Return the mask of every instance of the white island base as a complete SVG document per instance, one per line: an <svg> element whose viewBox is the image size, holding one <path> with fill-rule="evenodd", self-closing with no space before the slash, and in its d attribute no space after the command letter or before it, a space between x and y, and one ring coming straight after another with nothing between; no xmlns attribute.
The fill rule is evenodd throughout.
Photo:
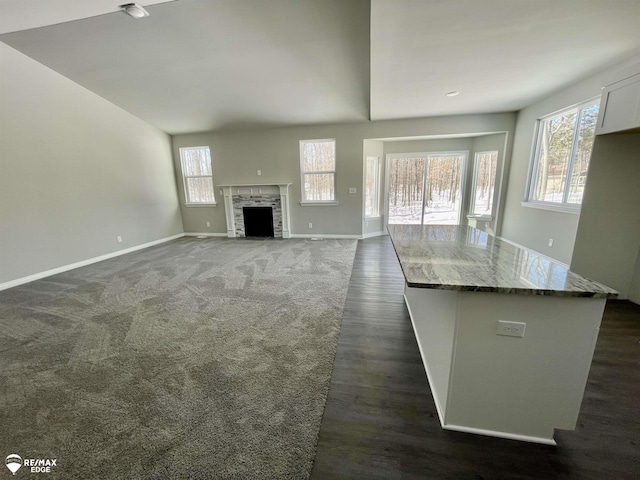
<svg viewBox="0 0 640 480"><path fill-rule="evenodd" d="M606 300L602 298L593 298L535 295L521 295L411 287L405 286L405 297L441 424L444 429L554 445L554 429L575 429ZM496 335L499 320L527 323L523 337Z"/></svg>

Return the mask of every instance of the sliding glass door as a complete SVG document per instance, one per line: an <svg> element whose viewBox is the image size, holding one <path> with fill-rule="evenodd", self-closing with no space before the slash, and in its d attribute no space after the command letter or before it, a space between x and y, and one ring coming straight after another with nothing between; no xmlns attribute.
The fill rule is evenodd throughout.
<svg viewBox="0 0 640 480"><path fill-rule="evenodd" d="M388 177L387 181L388 189L388 224L422 224L423 220L424 190L424 182L426 157L403 157L389 156L387 163Z"/></svg>
<svg viewBox="0 0 640 480"><path fill-rule="evenodd" d="M467 152L440 152L434 153L395 154L387 156L387 214L388 224L459 224L461 220L464 170L467 156Z"/></svg>

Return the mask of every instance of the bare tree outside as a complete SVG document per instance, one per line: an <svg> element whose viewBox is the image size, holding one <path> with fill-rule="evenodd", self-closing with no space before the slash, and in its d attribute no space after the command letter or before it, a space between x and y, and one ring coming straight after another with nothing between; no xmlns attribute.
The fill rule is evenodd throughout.
<svg viewBox="0 0 640 480"><path fill-rule="evenodd" d="M493 209L493 202L495 190L495 184L497 171L498 155L496 150L491 152L480 152L476 153L474 161L475 174L474 195L474 199L472 214L479 215L491 216Z"/></svg>
<svg viewBox="0 0 640 480"><path fill-rule="evenodd" d="M461 199L461 183L464 155L443 153L441 154L430 154L423 157L417 156L395 157L389 163L389 224L457 224Z"/></svg>
<svg viewBox="0 0 640 480"><path fill-rule="evenodd" d="M599 108L598 103L582 109L579 130L579 134L576 153L571 174L569 192L567 201L570 203L581 204L593 146Z"/></svg>
<svg viewBox="0 0 640 480"><path fill-rule="evenodd" d="M377 216L379 213L379 174L380 166L378 157L367 157L365 163L365 171L364 175L365 185L365 206L364 204L365 217Z"/></svg>
<svg viewBox="0 0 640 480"><path fill-rule="evenodd" d="M424 188L424 171L426 158L392 158L387 168L389 168L389 224L420 224L422 220L423 188Z"/></svg>
<svg viewBox="0 0 640 480"><path fill-rule="evenodd" d="M534 186L534 190L531 195L531 200L556 203L566 203L581 204L595 133L595 129L599 107L596 102L579 109L569 111L541 121L539 133L537 167Z"/></svg>
<svg viewBox="0 0 640 480"><path fill-rule="evenodd" d="M331 201L335 200L335 185L336 147L335 140L319 140L317 141L301 141L301 148L303 173L303 196L305 201Z"/></svg>
<svg viewBox="0 0 640 480"><path fill-rule="evenodd" d="M212 171L210 151L209 147L191 147L180 149L180 153L185 187L185 192L187 199L187 203L196 204L211 204L215 203L214 191L212 177Z"/></svg>

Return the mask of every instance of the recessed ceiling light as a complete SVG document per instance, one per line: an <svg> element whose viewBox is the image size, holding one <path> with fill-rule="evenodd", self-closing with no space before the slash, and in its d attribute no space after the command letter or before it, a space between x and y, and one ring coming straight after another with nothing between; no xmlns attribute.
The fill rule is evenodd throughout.
<svg viewBox="0 0 640 480"><path fill-rule="evenodd" d="M451 92L447 92L445 95L449 97L454 97L460 94L460 92L458 91L449 91Z"/></svg>
<svg viewBox="0 0 640 480"><path fill-rule="evenodd" d="M150 15L143 7L135 3L130 3L126 4L120 6L121 9L132 17L136 19L142 18Z"/></svg>

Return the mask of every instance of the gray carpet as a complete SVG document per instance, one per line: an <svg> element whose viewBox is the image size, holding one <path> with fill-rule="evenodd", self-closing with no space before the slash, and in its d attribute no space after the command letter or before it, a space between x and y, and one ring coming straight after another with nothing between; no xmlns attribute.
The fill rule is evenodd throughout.
<svg viewBox="0 0 640 480"><path fill-rule="evenodd" d="M253 240L185 238L0 292L0 457L15 453L24 458L56 458L57 464L47 478L82 479L189 479L227 478L250 479L307 478L312 466L319 427L329 385L341 318L356 247L354 240ZM25 466L15 477L32 475Z"/></svg>

